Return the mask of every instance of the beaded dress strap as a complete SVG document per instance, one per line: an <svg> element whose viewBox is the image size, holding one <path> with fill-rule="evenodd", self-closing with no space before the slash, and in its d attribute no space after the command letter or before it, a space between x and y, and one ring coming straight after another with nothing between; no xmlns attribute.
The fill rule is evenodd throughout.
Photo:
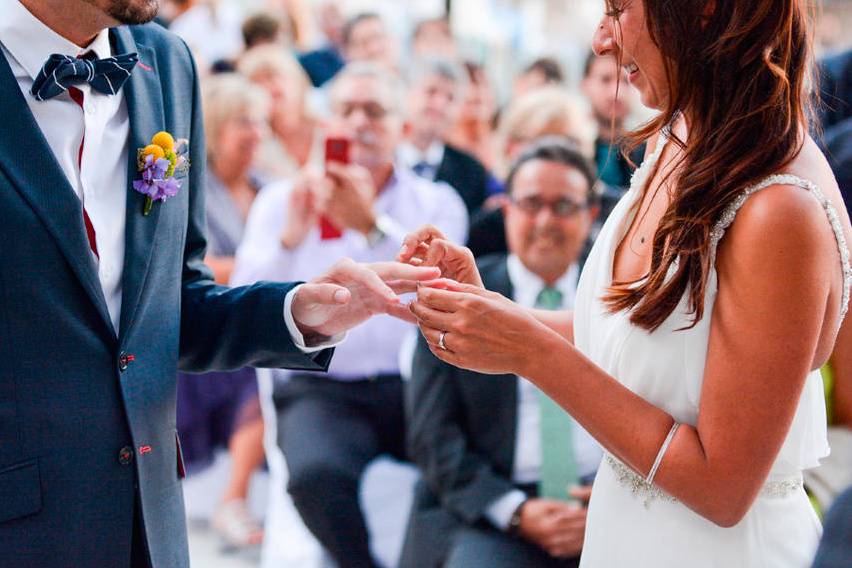
<svg viewBox="0 0 852 568"><path fill-rule="evenodd" d="M725 210L711 233L711 266L715 266L717 248L726 231L733 222L737 213L750 196L765 188L775 185L789 185L802 188L814 195L823 207L835 236L836 241L841 260L841 265L843 277L843 290L841 304L840 322L842 323L848 311L850 295L850 287L852 287L852 268L850 268L850 255L846 240L838 214L832 203L826 198L818 186L812 182L789 174L771 176L743 191Z"/></svg>

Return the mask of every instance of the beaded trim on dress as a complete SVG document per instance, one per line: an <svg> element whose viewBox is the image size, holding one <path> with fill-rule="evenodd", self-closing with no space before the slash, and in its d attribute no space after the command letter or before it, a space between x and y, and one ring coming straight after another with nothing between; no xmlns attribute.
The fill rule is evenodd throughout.
<svg viewBox="0 0 852 568"><path fill-rule="evenodd" d="M603 459L612 469L616 475L618 483L631 491L634 496L642 498L645 508L649 509L652 502L656 500L672 503L679 502L676 498L665 492L653 483L649 483L641 476L613 456L607 453ZM770 498L785 498L803 486L802 476L790 476L790 477L766 482L761 490L760 496Z"/></svg>
<svg viewBox="0 0 852 568"><path fill-rule="evenodd" d="M789 174L781 174L771 176L756 184L745 189L725 210L711 233L711 266L714 266L717 248L726 231L733 222L737 213L750 196L761 190L773 185L792 185L808 190L815 196L824 209L836 239L838 250L840 255L843 275L843 290L841 304L840 324L842 323L848 311L850 296L850 287L852 287L852 268L850 268L850 255L846 240L839 217L833 205L824 195L818 186L812 182Z"/></svg>

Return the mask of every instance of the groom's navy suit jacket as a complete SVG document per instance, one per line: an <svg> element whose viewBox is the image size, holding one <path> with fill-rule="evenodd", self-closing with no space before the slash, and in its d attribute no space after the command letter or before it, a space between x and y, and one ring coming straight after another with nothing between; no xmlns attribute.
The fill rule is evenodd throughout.
<svg viewBox="0 0 852 568"><path fill-rule="evenodd" d="M0 100L4 114L0 132L0 410L0 567L128 567L135 501L140 504L152 563L154 567L173 568L189 565L180 476L180 456L175 430L176 370L232 369L247 365L325 370L331 351L307 357L294 345L283 320L283 301L292 284L262 284L234 289L215 286L203 259L205 250L203 190L205 155L197 72L185 44L155 25L115 28L110 35L115 53L139 52L140 62L124 88L130 119L127 185L114 190L126 192L126 239L119 334L114 332L87 239L80 204L32 115L0 50ZM131 188L136 177L136 150L162 129L189 140L191 167L177 197L155 205L150 216L142 216L144 197Z"/></svg>

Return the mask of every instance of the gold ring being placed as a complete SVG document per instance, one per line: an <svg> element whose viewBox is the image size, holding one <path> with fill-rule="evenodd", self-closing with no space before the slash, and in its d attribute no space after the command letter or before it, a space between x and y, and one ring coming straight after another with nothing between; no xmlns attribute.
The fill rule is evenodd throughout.
<svg viewBox="0 0 852 568"><path fill-rule="evenodd" d="M447 348L444 341L447 334L447 332L446 331L442 331L439 336L439 339L438 344L439 348L443 350L447 350Z"/></svg>

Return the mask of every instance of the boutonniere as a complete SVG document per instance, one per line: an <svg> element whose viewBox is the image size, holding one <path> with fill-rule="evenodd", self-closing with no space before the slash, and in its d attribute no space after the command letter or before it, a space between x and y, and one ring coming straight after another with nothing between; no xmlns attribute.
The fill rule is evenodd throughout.
<svg viewBox="0 0 852 568"><path fill-rule="evenodd" d="M152 209L154 201L163 201L176 195L181 187L181 183L175 176L187 174L189 167L189 160L186 155L188 150L188 141L184 139L176 141L172 135L165 131L161 131L154 135L150 144L138 150L137 155L137 164L143 178L133 182L133 189L146 196L143 212L145 216L149 215Z"/></svg>

